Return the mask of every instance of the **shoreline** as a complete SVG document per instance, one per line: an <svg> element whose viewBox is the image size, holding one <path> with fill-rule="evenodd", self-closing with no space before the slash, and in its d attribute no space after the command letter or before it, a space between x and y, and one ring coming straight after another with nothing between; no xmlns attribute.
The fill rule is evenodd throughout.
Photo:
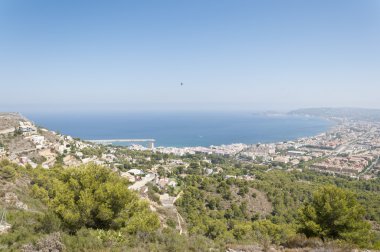
<svg viewBox="0 0 380 252"><path fill-rule="evenodd" d="M69 116L62 117L58 116L29 116L35 123L49 129L87 141L94 139L104 140L115 139L155 139L155 145L162 147L175 147L179 148L192 147L204 147L226 145L237 143L253 144L295 140L299 138L312 136L329 130L334 124L325 119L283 114L281 117L270 114L258 114L246 113L234 114L228 113L222 114L208 114L202 113L198 115L185 113L179 114L165 113L160 116L147 114L135 116L131 115L104 115L94 116L90 115L81 117ZM126 143L119 143L114 146L130 146Z"/></svg>
<svg viewBox="0 0 380 252"><path fill-rule="evenodd" d="M97 151L102 149L101 144L75 138L68 134L62 134L43 128L37 127L30 122L23 122L21 117L13 122L18 129L18 145L0 149L2 153L19 163L24 164L28 163L36 168L38 162L42 162L44 169L52 166L60 155L64 156L62 161L67 165L75 165L92 161L101 164L108 162L112 164L116 162L114 156L106 154L126 150L149 151L180 156L188 154L214 154L235 157L242 160L255 161L259 163L278 165L282 167L299 167L306 163L319 170L336 171L342 173L349 173L355 176L363 171L370 173L372 168L368 167L368 163L377 160L380 155L380 141L378 137L380 133L380 123L369 123L344 119L336 120L329 118L322 119L329 124L315 124L320 130L314 130L313 134L306 135L299 135L293 138L270 141L258 141L252 144L238 143L203 146L185 147L169 147L161 146L155 148L153 144L145 148L141 145L123 146L103 144L108 151L100 155ZM289 127L295 125L288 119L283 126ZM36 156L43 158L36 161L31 160ZM316 121L312 120L303 126L307 126ZM267 121L265 125L268 125L272 121ZM287 133L286 130L279 133ZM27 146L21 148L21 144Z"/></svg>
<svg viewBox="0 0 380 252"><path fill-rule="evenodd" d="M207 147L202 146L186 147L167 147L159 146L154 148L153 151L164 153L169 153L181 156L185 154L192 154L199 153L214 154L231 155L235 155L245 150L255 146L275 146L288 143L295 143L309 139L312 139L328 134L328 132L333 131L338 124L335 124L327 130L311 136L305 136L290 140L273 142L259 142L251 144L240 143L236 143L220 145L211 145ZM137 145L135 149L132 145L129 149L140 150L150 150L147 148L140 148L142 147Z"/></svg>
<svg viewBox="0 0 380 252"><path fill-rule="evenodd" d="M159 145L154 147L156 148L153 149L158 149L173 148L178 149L201 148L209 148L229 146L236 145L240 145L251 146L261 144L277 144L281 143L292 142L307 138L314 138L322 134L325 134L331 131L335 129L333 128L343 122L329 118L326 118L314 116L309 116L311 117L322 120L328 121L332 123L332 125L325 130L321 131L320 133L294 138L287 140L274 141L276 142L270 141L265 141L250 143L236 142L225 144L213 144L206 146L201 145L189 146L165 146ZM95 141L100 141L109 142L110 147L111 146L118 147L125 147L127 148L132 146L136 144L126 145L118 145L111 141L106 139L101 139L103 140L97 140ZM81 139L84 141L92 142L93 140ZM297 117L306 117L304 116L298 116L297 114ZM158 141L155 139L149 139L151 140ZM130 141L133 142L139 142L137 141ZM288 114L283 114L286 115ZM268 115L271 116L273 115ZM126 143L128 142L127 140Z"/></svg>

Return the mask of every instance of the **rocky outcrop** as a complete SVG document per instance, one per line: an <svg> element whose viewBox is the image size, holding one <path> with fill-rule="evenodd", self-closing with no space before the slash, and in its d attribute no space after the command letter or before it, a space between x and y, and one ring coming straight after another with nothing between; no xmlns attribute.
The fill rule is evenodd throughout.
<svg viewBox="0 0 380 252"><path fill-rule="evenodd" d="M24 245L22 249L20 250L23 252L60 252L65 250L65 246L64 245L61 241L61 236L59 232L57 232L49 235L39 240L35 245L31 244Z"/></svg>
<svg viewBox="0 0 380 252"><path fill-rule="evenodd" d="M3 197L3 202L8 205L8 206L17 208L21 210L28 210L28 206L24 203L20 201L15 193L11 192L6 192Z"/></svg>

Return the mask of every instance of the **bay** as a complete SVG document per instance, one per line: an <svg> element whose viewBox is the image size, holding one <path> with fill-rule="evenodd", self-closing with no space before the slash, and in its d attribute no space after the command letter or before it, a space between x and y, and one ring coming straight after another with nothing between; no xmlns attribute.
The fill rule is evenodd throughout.
<svg viewBox="0 0 380 252"><path fill-rule="evenodd" d="M271 115L243 112L230 112L226 113L218 112L140 112L103 113L98 114L94 113L70 113L50 114L37 113L25 115L38 125L68 135L86 140L97 139L156 139L155 146L176 147L207 146L237 143L254 144L294 140L298 138L312 136L325 132L334 124L330 121L318 118L283 115Z"/></svg>

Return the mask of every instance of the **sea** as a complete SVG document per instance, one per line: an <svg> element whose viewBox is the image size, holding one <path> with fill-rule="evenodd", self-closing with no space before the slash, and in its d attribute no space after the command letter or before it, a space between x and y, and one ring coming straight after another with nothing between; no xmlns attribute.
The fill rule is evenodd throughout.
<svg viewBox="0 0 380 252"><path fill-rule="evenodd" d="M245 112L128 112L113 112L107 113L60 113L56 114L32 113L25 115L37 125L57 132L86 140L113 139L155 139L155 146L172 147L186 147L220 145L224 145L236 143L252 144L277 142L293 140L303 137L313 136L326 131L332 127L334 123L324 119L312 117L296 116L278 114L274 115ZM120 145L129 145L132 143L116 143Z"/></svg>

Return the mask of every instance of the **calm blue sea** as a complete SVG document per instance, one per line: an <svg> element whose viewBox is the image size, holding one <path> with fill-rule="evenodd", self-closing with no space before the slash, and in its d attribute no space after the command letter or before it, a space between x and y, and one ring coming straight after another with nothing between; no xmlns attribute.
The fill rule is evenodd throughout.
<svg viewBox="0 0 380 252"><path fill-rule="evenodd" d="M214 112L202 113L176 113L172 112L158 113L149 112L129 113L121 113L83 114L26 114L27 117L39 125L58 132L87 140L92 139L151 138L156 139L156 146L171 146L175 147L194 146L205 146L238 143L254 144L259 142L263 143L293 140L302 137L316 135L329 129L333 124L329 121L316 118L292 116L271 116L255 114L246 112L236 113L218 113Z"/></svg>

